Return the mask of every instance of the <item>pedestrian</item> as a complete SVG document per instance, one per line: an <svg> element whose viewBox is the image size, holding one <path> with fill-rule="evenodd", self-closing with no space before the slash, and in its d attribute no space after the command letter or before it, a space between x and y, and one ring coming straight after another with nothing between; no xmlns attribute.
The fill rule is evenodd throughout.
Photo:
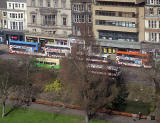
<svg viewBox="0 0 160 123"><path fill-rule="evenodd" d="M139 121L141 119L142 115L141 111L140 113L139 111Z"/></svg>

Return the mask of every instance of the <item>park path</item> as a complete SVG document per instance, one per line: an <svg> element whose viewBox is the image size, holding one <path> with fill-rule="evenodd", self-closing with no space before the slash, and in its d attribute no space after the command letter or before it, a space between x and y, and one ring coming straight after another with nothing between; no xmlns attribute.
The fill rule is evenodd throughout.
<svg viewBox="0 0 160 123"><path fill-rule="evenodd" d="M72 115L77 116L84 117L84 113L85 115L84 111L73 109L71 109L60 107L51 106L40 104L33 103L29 106L25 106L29 109L37 110L47 112L54 112L62 114ZM96 119L109 121L113 123L159 123L154 120L147 120L143 119L139 120L136 118L129 117L125 117L117 115L110 115L102 113L100 113ZM15 103L15 101L8 100L7 103L7 105L14 105Z"/></svg>

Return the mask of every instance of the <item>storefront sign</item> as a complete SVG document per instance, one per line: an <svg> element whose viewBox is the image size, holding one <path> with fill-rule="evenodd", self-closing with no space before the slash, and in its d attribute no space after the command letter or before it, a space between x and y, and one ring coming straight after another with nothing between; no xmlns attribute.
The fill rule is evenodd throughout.
<svg viewBox="0 0 160 123"><path fill-rule="evenodd" d="M12 41L13 40L17 40L18 38L18 36L11 36Z"/></svg>

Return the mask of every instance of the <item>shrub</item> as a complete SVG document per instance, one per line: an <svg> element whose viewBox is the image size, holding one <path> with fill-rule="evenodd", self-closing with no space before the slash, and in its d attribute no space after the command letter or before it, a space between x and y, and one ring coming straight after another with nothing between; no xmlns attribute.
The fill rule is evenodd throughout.
<svg viewBox="0 0 160 123"><path fill-rule="evenodd" d="M44 91L48 91L46 92L50 91L53 91L58 92L62 90L62 85L59 80L60 79L56 79L53 83L49 84L46 85Z"/></svg>

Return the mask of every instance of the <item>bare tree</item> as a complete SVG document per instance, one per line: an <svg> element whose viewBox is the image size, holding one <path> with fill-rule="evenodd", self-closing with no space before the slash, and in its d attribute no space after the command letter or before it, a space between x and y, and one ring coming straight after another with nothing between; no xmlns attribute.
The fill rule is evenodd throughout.
<svg viewBox="0 0 160 123"><path fill-rule="evenodd" d="M18 71L19 73L17 74L20 74L20 78L19 76L21 83L17 86L16 90L16 94L15 92L16 96L18 96L22 102L24 99L28 104L31 100L33 96L34 97L39 91L39 88L38 90L37 86L34 85L34 80L35 80L33 76L35 72L36 73L37 72L36 69L33 64L33 58L31 57L21 57L20 62L21 60L20 64L21 63L18 67L19 71Z"/></svg>
<svg viewBox="0 0 160 123"><path fill-rule="evenodd" d="M117 89L114 81L108 77L107 71L102 71L105 73L104 75L94 74L91 72L90 66L87 61L88 51L89 50L83 49L85 50L81 50L81 56L77 55L75 48L70 56L70 57L62 59L61 66L59 73L59 77L64 86L67 90L70 90L71 98L72 96L73 101L77 102L85 111L85 119L86 123L88 123L91 115L95 113L100 109L105 107L107 105L111 104L111 103L117 94ZM96 73L98 73L98 71L93 72Z"/></svg>
<svg viewBox="0 0 160 123"><path fill-rule="evenodd" d="M10 90L14 88L19 82L19 80L17 76L17 72L18 70L15 65L15 62L11 62L7 60L1 60L0 63L0 69L1 67L0 72L0 94L2 98L1 97L2 101L2 108L3 106L2 113L2 118L4 117L6 113L5 108L6 102L8 98Z"/></svg>

